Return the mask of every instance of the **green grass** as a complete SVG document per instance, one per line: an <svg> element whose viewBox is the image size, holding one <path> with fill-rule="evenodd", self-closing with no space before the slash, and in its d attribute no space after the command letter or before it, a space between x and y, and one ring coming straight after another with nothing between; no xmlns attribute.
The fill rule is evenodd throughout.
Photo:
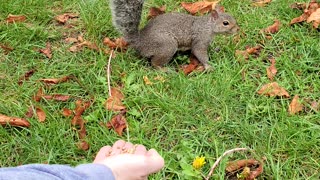
<svg viewBox="0 0 320 180"><path fill-rule="evenodd" d="M56 78L71 74L75 75L82 84L71 81L46 88L46 93L58 93L75 96L72 100L65 102L42 101L36 104L44 109L47 114L46 122L40 124L36 118L29 119L32 125L28 128L0 127L0 167L32 163L55 163L76 165L80 163L92 162L93 157L100 147L112 143L118 139L128 139L132 142L144 144L149 148L155 148L165 157L166 167L151 178L156 179L193 179L182 171L185 163L190 164L196 156L204 155L208 161L201 172L206 175L214 161L226 150L238 147L248 147L253 149L254 153L235 153L224 160L214 173L214 179L223 179L227 161L245 158L258 158L266 157L264 172L258 179L320 179L320 113L308 110L293 116L288 115L287 110L292 97L298 93L301 99L320 100L320 32L312 29L310 24L287 26L291 19L300 15L300 11L290 9L289 5L295 1L273 1L269 6L260 8L252 7L249 0L234 1L228 0L221 1L227 11L235 16L245 36L236 42L232 37L218 36L210 48L210 64L215 67L215 71L208 73L197 73L187 76L175 71L179 64L185 64L189 60L187 55L177 56L168 66L174 73L164 73L153 69L148 62L141 59L131 50L116 56L112 61L112 86L124 84L125 103L128 108L127 119L130 133L120 137L113 131L100 126L98 122L107 122L113 114L104 109L104 102L108 96L105 67L107 63L108 55L87 49L76 53L68 52L69 45L62 40L67 37L82 34L84 38L97 43L102 47L102 39L107 36L112 38L121 36L112 25L108 2L104 0L80 1L70 0L66 1L22 0L10 1L0 0L0 42L14 47L14 51L6 54L0 48L0 113L12 116L23 117L30 105L34 103L31 98L42 84L37 80L43 78ZM76 145L78 141L77 132L71 128L70 119L61 115L62 108L74 108L74 102L76 98L89 99L93 95L96 101L83 115L87 122L87 139L92 147L87 151L79 150ZM256 93L262 85L269 82L265 70L269 65L266 60L269 55L276 57L278 73L274 79L293 96L288 99L264 97ZM250 58L246 63L239 63L234 56L235 50L243 50L248 45L253 46L260 43L264 47L259 58ZM69 29L54 22L54 17L65 12L79 12L80 18L73 22L76 27ZM143 19L144 25L148 7L166 4L168 10L185 12L178 4L183 1L163 0L153 0L146 3ZM259 30L272 24L274 19L279 19L282 24L280 31L269 40L259 34ZM5 19L8 14L23 14L27 16L26 23L6 24ZM45 47L46 42L52 42L53 58L49 60L35 50ZM38 71L21 86L17 84L19 77L32 68ZM145 85L142 76L147 76L155 84ZM161 75L166 81L162 83L153 79ZM216 53L217 46L220 50Z"/></svg>

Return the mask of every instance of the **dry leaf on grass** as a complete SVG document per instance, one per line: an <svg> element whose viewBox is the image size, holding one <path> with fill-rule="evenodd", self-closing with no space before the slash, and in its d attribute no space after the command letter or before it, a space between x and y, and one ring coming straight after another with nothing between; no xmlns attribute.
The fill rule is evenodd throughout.
<svg viewBox="0 0 320 180"><path fill-rule="evenodd" d="M320 8L319 8L309 16L307 20L307 23L313 22L313 26L314 28L318 28L320 24Z"/></svg>
<svg viewBox="0 0 320 180"><path fill-rule="evenodd" d="M90 101L84 101L80 99L75 102L76 106L75 110L74 111L74 116L71 121L71 123L73 126L77 126L78 133L80 141L78 145L78 148L84 150L88 150L89 148L89 144L84 140L86 136L86 131L85 122L83 118L81 117L85 110L90 107L91 103ZM67 113L71 115L73 113L69 111L71 110L63 110Z"/></svg>
<svg viewBox="0 0 320 180"><path fill-rule="evenodd" d="M122 101L124 98L124 96L121 91L120 88L117 88L111 87L111 95L107 100L105 104L105 106L107 110L116 111L121 111L126 109L127 108L123 105Z"/></svg>
<svg viewBox="0 0 320 180"><path fill-rule="evenodd" d="M44 94L43 91L43 89L44 88L40 87L36 94L36 95L33 96L33 100L37 102L39 102L42 98Z"/></svg>
<svg viewBox="0 0 320 180"><path fill-rule="evenodd" d="M25 81L29 80L29 78L37 71L34 69L30 69L32 70L27 71L24 75L20 77L18 81L18 85L20 85L20 87L23 83Z"/></svg>
<svg viewBox="0 0 320 180"><path fill-rule="evenodd" d="M42 49L39 50L39 52L43 54L49 59L53 58L52 57L51 46L50 42L47 42L46 44L46 48Z"/></svg>
<svg viewBox="0 0 320 180"><path fill-rule="evenodd" d="M320 110L320 103L316 101L312 101L314 102L311 102L310 107L311 105L312 110L316 111L316 112Z"/></svg>
<svg viewBox="0 0 320 180"><path fill-rule="evenodd" d="M279 31L280 23L280 21L278 20L274 20L274 24L266 28L261 30L260 32L262 33L269 34L274 34Z"/></svg>
<svg viewBox="0 0 320 180"><path fill-rule="evenodd" d="M73 111L67 108L63 108L62 114L64 115L62 116L68 117L72 115L73 113Z"/></svg>
<svg viewBox="0 0 320 180"><path fill-rule="evenodd" d="M153 81L152 83L147 76L143 76L144 83L147 85L153 85Z"/></svg>
<svg viewBox="0 0 320 180"><path fill-rule="evenodd" d="M70 38L66 38L65 41L67 43L74 44L72 43L77 43L79 40L76 38L68 37Z"/></svg>
<svg viewBox="0 0 320 180"><path fill-rule="evenodd" d="M45 99L50 100L63 101L67 101L72 97L68 95L55 94L53 95L43 95L42 97Z"/></svg>
<svg viewBox="0 0 320 180"><path fill-rule="evenodd" d="M275 74L276 76L277 70L275 66L276 62L274 58L272 58L271 60L270 58L271 65L266 69L267 73L267 77L272 81L273 81Z"/></svg>
<svg viewBox="0 0 320 180"><path fill-rule="evenodd" d="M215 9L216 5L218 4L220 0L213 1L209 1L203 0L205 1L200 1L192 3L193 2L182 2L181 5L183 8L187 10L190 14L195 15L197 13L203 14L209 12L214 9Z"/></svg>
<svg viewBox="0 0 320 180"><path fill-rule="evenodd" d="M9 14L6 19L6 22L9 23L24 22L26 20L26 16L24 15L15 15Z"/></svg>
<svg viewBox="0 0 320 180"><path fill-rule="evenodd" d="M118 49L120 51L126 50L126 49L128 45L128 43L123 39L125 38L117 38L114 40L109 39L111 38L106 37L105 39L104 37L103 44L107 46L111 49Z"/></svg>
<svg viewBox="0 0 320 180"><path fill-rule="evenodd" d="M154 80L162 82L162 83L166 81L165 78L159 75L155 77Z"/></svg>
<svg viewBox="0 0 320 180"><path fill-rule="evenodd" d="M236 178L242 177L239 179L252 180L253 180L260 175L263 171L263 162L260 162L254 159L243 159L245 160L241 160L229 162L226 168L227 174L226 173L227 179L233 179L235 176Z"/></svg>
<svg viewBox="0 0 320 180"><path fill-rule="evenodd" d="M84 101L80 99L75 102L76 106L75 110L74 111L75 116L74 117L71 122L72 125L80 125L82 120L81 116L84 112L86 109L90 107L91 103L90 101Z"/></svg>
<svg viewBox="0 0 320 180"><path fill-rule="evenodd" d="M307 7L306 3L300 3L296 2L292 4L291 3L290 8L295 9L302 10L306 8Z"/></svg>
<svg viewBox="0 0 320 180"><path fill-rule="evenodd" d="M0 43L0 48L2 48L3 49L5 54L7 54L15 49L7 45L1 44Z"/></svg>
<svg viewBox="0 0 320 180"><path fill-rule="evenodd" d="M308 6L304 11L302 15L291 20L290 25L306 21L311 22L313 21L313 27L317 29L320 23L319 17L319 13L320 13L318 9L320 8L320 3L317 3L316 0L312 0L309 4ZM311 14L313 16L310 18Z"/></svg>
<svg viewBox="0 0 320 180"><path fill-rule="evenodd" d="M89 41L84 41L82 42L81 42L77 44L70 47L69 50L71 52L75 52L79 51L83 49L83 47L86 47L90 49L98 51L100 50L98 46L96 44Z"/></svg>
<svg viewBox="0 0 320 180"><path fill-rule="evenodd" d="M262 46L258 45L254 47L250 47L248 46L247 45L246 50L242 51L243 50L236 50L235 55L235 56L239 58L240 57L244 58L245 60L249 59L250 55L255 55L253 56L257 57L259 56L262 49Z"/></svg>
<svg viewBox="0 0 320 180"><path fill-rule="evenodd" d="M289 106L288 111L290 115L293 115L303 110L303 106L299 101L299 96L297 95L295 95L292 101Z"/></svg>
<svg viewBox="0 0 320 180"><path fill-rule="evenodd" d="M46 118L46 113L43 111L44 110L39 107L36 107L36 114L39 122L44 122Z"/></svg>
<svg viewBox="0 0 320 180"><path fill-rule="evenodd" d="M57 78L41 79L38 80L40 81L47 84L57 84L65 82L71 79L73 79L73 76L63 76L65 77Z"/></svg>
<svg viewBox="0 0 320 180"><path fill-rule="evenodd" d="M185 75L187 75L191 73L192 72L197 69L197 68L200 64L199 60L193 55L191 55L190 58L190 63L188 65L184 66L182 66L182 70Z"/></svg>
<svg viewBox="0 0 320 180"><path fill-rule="evenodd" d="M260 162L254 159L243 159L245 160L240 160L228 162L226 169L227 172L233 172L243 168L243 167L248 166L256 165Z"/></svg>
<svg viewBox="0 0 320 180"><path fill-rule="evenodd" d="M149 13L147 17L147 20L149 20L156 17L157 16L165 13L166 9L166 6L164 5L160 7L152 7L149 9Z"/></svg>
<svg viewBox="0 0 320 180"><path fill-rule="evenodd" d="M83 150L86 151L90 148L90 145L88 144L89 143L84 140L81 140L78 144L78 148Z"/></svg>
<svg viewBox="0 0 320 180"><path fill-rule="evenodd" d="M26 127L30 127L30 123L25 119L16 117L11 117L1 114L0 115L0 124L3 126L8 125L8 124L12 126Z"/></svg>
<svg viewBox="0 0 320 180"><path fill-rule="evenodd" d="M33 110L33 106L31 105L28 109L28 110L25 115L26 118L32 118L34 114Z"/></svg>
<svg viewBox="0 0 320 180"><path fill-rule="evenodd" d="M78 18L79 16L78 14L74 13L65 13L61 15L57 15L55 18L56 21L62 24L64 24L70 19L74 18Z"/></svg>
<svg viewBox="0 0 320 180"><path fill-rule="evenodd" d="M261 7L265 6L273 1L271 0L253 0L252 6L253 5L254 6Z"/></svg>
<svg viewBox="0 0 320 180"><path fill-rule="evenodd" d="M262 86L262 87L257 93L261 95L271 96L272 97L276 96L288 98L291 96L288 93L283 87L279 86L277 82L271 82L273 83L269 83Z"/></svg>
<svg viewBox="0 0 320 180"><path fill-rule="evenodd" d="M127 122L123 112L122 112L118 114L113 117L112 117L111 121L107 122L106 126L110 129L114 129L119 136L122 136L122 134L124 130L127 126Z"/></svg>

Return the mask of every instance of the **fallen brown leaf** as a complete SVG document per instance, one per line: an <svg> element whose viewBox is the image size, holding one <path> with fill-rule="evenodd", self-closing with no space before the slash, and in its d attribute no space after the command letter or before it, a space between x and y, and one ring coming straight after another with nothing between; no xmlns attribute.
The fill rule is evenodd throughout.
<svg viewBox="0 0 320 180"><path fill-rule="evenodd" d="M77 38L73 38L69 37L70 38L66 38L65 41L67 43L74 44L72 43L77 43L78 41L78 39Z"/></svg>
<svg viewBox="0 0 320 180"><path fill-rule="evenodd" d="M3 49L5 54L7 54L15 49L7 45L1 44L0 43L0 48L2 48Z"/></svg>
<svg viewBox="0 0 320 180"><path fill-rule="evenodd" d="M159 75L155 77L154 80L162 82L162 83L166 81L165 78Z"/></svg>
<svg viewBox="0 0 320 180"><path fill-rule="evenodd" d="M280 21L278 20L274 20L274 24L266 28L261 30L260 32L262 33L269 34L274 34L279 31L280 23Z"/></svg>
<svg viewBox="0 0 320 180"><path fill-rule="evenodd" d="M81 116L84 112L86 109L90 107L91 103L90 101L84 101L80 99L75 102L76 106L75 110L74 111L74 116L71 121L71 123L73 126L77 126L76 128L78 131L80 142L78 145L79 148L84 150L88 150L89 149L89 145L84 139L86 136L86 131L85 122L83 118ZM68 109L64 109L63 112L66 115L71 115L72 113L72 111Z"/></svg>
<svg viewBox="0 0 320 180"><path fill-rule="evenodd" d="M216 5L218 4L220 0L211 1L207 1L205 0L204 1L200 1L192 3L193 2L182 2L181 5L183 8L187 10L190 14L195 15L197 13L203 14L209 12L214 9L215 9Z"/></svg>
<svg viewBox="0 0 320 180"><path fill-rule="evenodd" d="M273 81L275 74L276 76L277 70L275 66L276 62L274 58L272 58L271 60L270 58L271 65L266 69L268 78L272 81Z"/></svg>
<svg viewBox="0 0 320 180"><path fill-rule="evenodd" d="M247 159L230 162L228 164L226 168L227 173L226 176L227 178L225 179L238 179L249 180L253 180L260 175L263 171L263 161L267 159L264 157L262 161L258 161L254 159Z"/></svg>
<svg viewBox="0 0 320 180"><path fill-rule="evenodd" d="M262 49L262 46L258 45L254 47L250 47L248 46L247 45L246 50L242 51L243 50L236 50L235 55L237 57L241 57L245 59L245 60L249 59L250 55L253 55L257 57L259 56Z"/></svg>
<svg viewBox="0 0 320 180"><path fill-rule="evenodd" d="M26 119L15 117L11 117L1 114L0 115L0 124L3 126L8 125L8 124L12 126L28 127L30 127L30 123Z"/></svg>
<svg viewBox="0 0 320 180"><path fill-rule="evenodd" d="M124 96L119 88L116 88L112 87L111 90L111 95L107 100L105 104L105 106L107 110L116 111L121 111L127 108L123 105L122 101L124 98Z"/></svg>
<svg viewBox="0 0 320 180"><path fill-rule="evenodd" d="M255 180L257 176L258 177L261 173L262 175L263 169L263 162L261 162L258 167L257 169L251 171L250 174L250 176L246 179L249 180Z"/></svg>
<svg viewBox="0 0 320 180"><path fill-rule="evenodd" d="M86 133L85 122L81 117L78 121L80 128L78 132L79 136L80 139L84 139L86 137Z"/></svg>
<svg viewBox="0 0 320 180"><path fill-rule="evenodd" d="M273 82L271 83L270 83L263 85L261 89L258 92L258 94L263 95L274 97L274 96L278 96L282 97L289 98L290 96L287 91L283 88L279 86L277 82Z"/></svg>
<svg viewBox="0 0 320 180"><path fill-rule="evenodd" d="M69 100L71 96L67 95L55 94L53 95L44 95L43 98L49 100L63 101L67 101Z"/></svg>
<svg viewBox="0 0 320 180"><path fill-rule="evenodd" d="M316 101L312 101L314 102L311 102L311 108L315 111L319 111L320 109L320 103Z"/></svg>
<svg viewBox="0 0 320 180"><path fill-rule="evenodd" d="M63 116L68 117L72 115L73 113L73 111L67 108L63 108L63 113L62 111Z"/></svg>
<svg viewBox="0 0 320 180"><path fill-rule="evenodd" d="M105 39L104 37L103 44L107 46L111 49L115 49L117 46L115 42L110 39L111 38L106 37Z"/></svg>
<svg viewBox="0 0 320 180"><path fill-rule="evenodd" d="M310 15L307 19L307 23L309 23L313 21L313 26L314 28L318 28L320 24L320 8L317 9L317 10Z"/></svg>
<svg viewBox="0 0 320 180"><path fill-rule="evenodd" d="M15 15L9 14L6 19L6 22L9 23L24 22L26 20L26 16L24 15Z"/></svg>
<svg viewBox="0 0 320 180"><path fill-rule="evenodd" d="M39 81L40 81L47 84L57 84L62 83L68 81L68 80L73 78L73 76L65 76L61 78L44 79L40 79Z"/></svg>
<svg viewBox="0 0 320 180"><path fill-rule="evenodd" d="M64 24L70 19L74 18L78 18L79 16L78 14L74 13L64 13L64 14L56 16L55 19L57 21L62 24Z"/></svg>
<svg viewBox="0 0 320 180"><path fill-rule="evenodd" d="M20 77L18 82L18 86L19 84L20 86L24 83L22 82L29 80L30 77L34 74L36 70L34 69L32 69L28 71L23 75L25 76Z"/></svg>
<svg viewBox="0 0 320 180"><path fill-rule="evenodd" d="M306 8L307 7L306 3L300 3L296 2L292 4L291 3L290 8L295 9L302 10Z"/></svg>
<svg viewBox="0 0 320 180"><path fill-rule="evenodd" d="M85 101L84 103L84 101L80 99L75 102L76 106L75 110L74 111L75 116L74 117L71 122L72 125L80 125L82 120L81 116L84 112L86 109L90 107L91 103L90 101Z"/></svg>
<svg viewBox="0 0 320 180"><path fill-rule="evenodd" d="M147 76L143 76L144 83L147 85L153 85L153 81L152 83Z"/></svg>
<svg viewBox="0 0 320 180"><path fill-rule="evenodd" d="M254 6L261 7L265 6L273 1L271 0L253 0L252 6L253 5Z"/></svg>
<svg viewBox="0 0 320 180"><path fill-rule="evenodd" d="M28 109L28 110L25 115L26 118L29 118L33 117L34 114L33 110L33 106L30 106Z"/></svg>
<svg viewBox="0 0 320 180"><path fill-rule="evenodd" d="M89 144L87 144L89 143L84 140L81 140L78 144L78 148L83 150L86 151L90 148Z"/></svg>
<svg viewBox="0 0 320 180"><path fill-rule="evenodd" d="M119 136L122 136L123 130L127 127L127 123L126 119L123 114L124 113L119 113L121 114L118 114L113 117L112 117L111 121L107 122L107 125L106 126L110 129L114 129Z"/></svg>
<svg viewBox="0 0 320 180"><path fill-rule="evenodd" d="M46 44L46 48L42 49L39 50L39 52L43 54L49 59L53 58L52 57L51 50L51 46L50 42L47 42Z"/></svg>
<svg viewBox="0 0 320 180"><path fill-rule="evenodd" d="M71 52L75 52L79 51L83 49L83 47L87 47L87 48L98 51L100 50L98 46L96 44L89 41L84 41L82 42L77 44L70 47L69 50Z"/></svg>
<svg viewBox="0 0 320 180"><path fill-rule="evenodd" d="M104 37L103 44L107 46L111 49L118 49L120 51L126 50L126 49L128 45L128 43L123 39L125 38L118 38L114 40L109 39L111 38L106 37L105 39Z"/></svg>
<svg viewBox="0 0 320 180"><path fill-rule="evenodd" d="M317 3L316 0L311 0L311 1L306 9L304 9L304 11L302 15L298 17L291 20L290 25L302 22L307 21L310 16L314 13L315 13L311 18L309 22L314 21L313 23L313 27L316 28L318 27L320 22L317 20L318 14L318 12L317 12L320 7L320 3Z"/></svg>
<svg viewBox="0 0 320 180"><path fill-rule="evenodd" d="M37 102L39 102L42 98L44 94L43 91L43 89L44 88L40 87L36 94L36 95L33 96L33 100Z"/></svg>
<svg viewBox="0 0 320 180"><path fill-rule="evenodd" d="M36 107L36 112L38 119L39 122L44 122L46 118L46 115L44 111L42 111L44 110L39 107Z"/></svg>
<svg viewBox="0 0 320 180"><path fill-rule="evenodd" d="M255 165L259 164L259 161L258 161L254 159L243 159L245 160L240 160L229 162L228 163L226 169L227 172L233 172L243 168L243 167Z"/></svg>
<svg viewBox="0 0 320 180"><path fill-rule="evenodd" d="M190 58L190 63L187 65L182 67L182 70L185 75L187 75L194 71L198 66L200 63L197 58L193 55L191 55Z"/></svg>
<svg viewBox="0 0 320 180"><path fill-rule="evenodd" d="M293 115L303 110L303 106L299 101L299 96L297 95L295 95L292 101L289 106L288 111L290 115Z"/></svg>
<svg viewBox="0 0 320 180"><path fill-rule="evenodd" d="M149 20L159 15L164 14L166 10L166 6L164 5L160 7L152 7L149 9L149 13L147 17L147 20Z"/></svg>

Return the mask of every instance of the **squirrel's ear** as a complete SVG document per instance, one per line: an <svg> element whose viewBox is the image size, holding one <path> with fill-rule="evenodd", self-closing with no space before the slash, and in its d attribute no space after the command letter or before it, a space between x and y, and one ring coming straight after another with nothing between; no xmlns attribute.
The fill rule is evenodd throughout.
<svg viewBox="0 0 320 180"><path fill-rule="evenodd" d="M217 11L216 10L212 10L211 12L211 16L212 16L214 20L218 19L219 15Z"/></svg>
<svg viewBox="0 0 320 180"><path fill-rule="evenodd" d="M218 13L224 13L225 11L223 6L217 5L216 4L215 9Z"/></svg>

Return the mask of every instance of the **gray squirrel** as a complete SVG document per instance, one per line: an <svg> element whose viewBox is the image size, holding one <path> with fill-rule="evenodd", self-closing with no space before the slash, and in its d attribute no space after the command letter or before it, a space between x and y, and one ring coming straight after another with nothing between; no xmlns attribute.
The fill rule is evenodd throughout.
<svg viewBox="0 0 320 180"><path fill-rule="evenodd" d="M203 16L193 16L181 13L168 13L160 15L150 20L146 26L139 31L139 27L144 0L110 0L110 4L112 15L113 23L117 29L123 33L125 39L132 48L139 52L141 56L151 59L152 66L159 68L169 62L177 51L183 51L190 50L203 65L206 70L211 69L211 67L208 63L208 48L215 35L220 34L235 34L239 29L236 20L229 14L214 9L210 14Z"/></svg>

